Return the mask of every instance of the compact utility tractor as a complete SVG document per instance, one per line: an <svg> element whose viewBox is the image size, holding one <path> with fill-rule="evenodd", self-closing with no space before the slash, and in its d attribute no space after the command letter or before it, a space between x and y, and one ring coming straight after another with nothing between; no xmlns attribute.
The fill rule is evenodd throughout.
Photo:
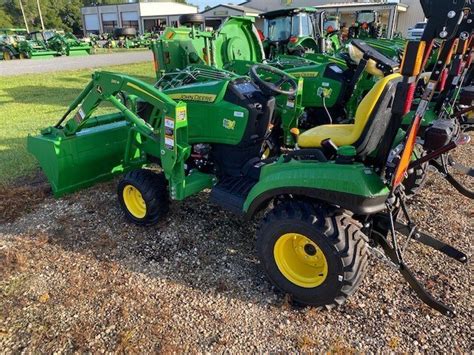
<svg viewBox="0 0 474 355"><path fill-rule="evenodd" d="M28 34L27 38L23 41L19 42L19 51L24 59L32 59L49 58L64 55L66 51L66 46L61 39L57 36L55 31L51 30L45 31L35 31Z"/></svg>
<svg viewBox="0 0 474 355"><path fill-rule="evenodd" d="M19 50L18 42L24 41L26 37L27 33L26 29L18 28L0 28L0 59L5 60L18 59L22 59L22 54Z"/></svg>
<svg viewBox="0 0 474 355"><path fill-rule="evenodd" d="M295 78L303 79L302 89L294 96L281 92L276 95L276 108L270 131L265 141L264 157L279 155L283 148L293 148L296 143L295 129L301 132L313 127L329 123L356 123L355 116L358 104L380 78L399 71L399 63L386 57L362 40L352 40L348 47L348 54L340 53L341 60L322 63L317 62L297 56L280 55L271 60L262 60L267 64L283 70ZM186 70L191 61L185 59L193 57L194 61L202 64L213 63L213 67L217 67L224 63L223 68L241 75L251 75L258 81L258 75L249 71L256 62L245 58L260 58L261 51L256 50L262 45L250 19L241 18L231 19L216 32L204 32L194 26L168 30L168 39L159 41L153 48L158 81L162 78L166 69ZM410 170L409 176L404 182L407 195L412 195L420 191L426 181L428 162ZM238 57L224 56L220 53L230 52L223 46L234 43L234 38L238 38L240 44L245 37L246 43L239 47L248 49L240 52ZM421 128L429 127L437 114L431 109L426 115ZM425 154L422 144L418 144L412 157L413 161ZM182 85L179 78L186 78L181 74L176 76L172 71L167 74L173 77L175 87ZM404 118L404 129L410 123L415 111ZM180 56L176 55L178 47L183 53L193 53ZM205 57L199 53L206 53L206 48L211 48L210 54ZM394 144L400 145L401 134ZM267 71L267 77L272 75ZM194 21L194 25L201 24Z"/></svg>
<svg viewBox="0 0 474 355"><path fill-rule="evenodd" d="M380 21L379 15L377 11L367 10L356 12L356 16L354 24L349 29L349 39L362 39L381 53L393 60L400 60L402 56L405 43L404 39L396 38L385 38L383 27Z"/></svg>
<svg viewBox="0 0 474 355"><path fill-rule="evenodd" d="M289 74L260 65L252 66L252 71L267 70L280 86L266 80L266 74L248 77L204 66L197 66L171 76L166 74L156 87L122 74L96 71L91 81L55 126L44 129L39 136L28 137L28 150L37 158L57 196L79 190L117 175L122 175L118 188L118 200L128 221L140 225L152 225L165 217L171 200L181 200L210 188L210 201L245 218L256 216L259 211L266 211L257 234L257 248L262 267L271 282L297 302L309 305L331 307L339 305L355 292L368 269L368 254L373 254L397 269L425 303L446 315L454 315L452 309L431 297L405 265L403 255L406 245L414 241L430 246L463 263L468 260L464 253L420 231L408 216L402 182L410 163L419 126L432 95L431 85L427 88L402 144L402 150L392 150L404 115L412 104L412 85L422 69L423 59L429 55L431 42L436 36L447 42L455 34L459 24L465 17L461 1L421 0L429 24L422 42L408 42L401 71L380 79L360 103L356 113L357 124L317 126L296 136L299 148L269 159L262 159L261 151L276 104L275 96L283 83L286 91L297 92L299 84ZM458 120L449 120L452 129L441 131L433 125L433 134L425 133L425 144L441 146L431 152L433 157L446 151L448 145L465 143L468 139L458 128ZM103 102L113 106L117 112L101 115L93 115ZM447 61L440 60L430 80L434 86L439 80L438 72L444 70ZM403 215L408 223L400 221Z"/></svg>
<svg viewBox="0 0 474 355"><path fill-rule="evenodd" d="M381 24L379 20L378 12L370 10L365 10L363 11L357 11L355 21L353 25L349 29L349 38L358 38L362 39L371 38L382 38L382 28Z"/></svg>
<svg viewBox="0 0 474 355"><path fill-rule="evenodd" d="M63 34L65 35L60 35L62 40L66 46L66 50L65 54L68 56L77 56L90 55L92 48L91 44L85 41L78 39L74 34L70 33Z"/></svg>
<svg viewBox="0 0 474 355"><path fill-rule="evenodd" d="M66 55L69 56L78 56L90 54L91 48L91 44L81 41L71 33L64 34L62 31L50 30L45 31L35 31L28 34L27 37L18 43L18 50L20 58L35 59L46 58Z"/></svg>
<svg viewBox="0 0 474 355"><path fill-rule="evenodd" d="M281 55L289 55L304 56L310 59L315 54L325 54L334 55L344 48L343 47L340 36L341 35L337 17L327 16L325 10L319 10L314 7L301 7L299 8L282 9L261 14L260 16L265 20L265 27L263 44L267 58L272 59Z"/></svg>
<svg viewBox="0 0 474 355"><path fill-rule="evenodd" d="M261 14L260 17L265 20L265 29L264 33L265 37L263 44L266 57L271 59L278 55L285 54L303 56L306 52L315 53L321 52L321 47L324 47L323 38L323 30L320 22L315 21L316 8L311 7L282 9Z"/></svg>
<svg viewBox="0 0 474 355"><path fill-rule="evenodd" d="M201 64L234 72L241 75L248 75L251 67L255 64L262 63L281 69L294 77L303 79L302 99L288 98L290 108L295 102L304 108L304 116L287 116L289 121L282 122L285 129L285 145L295 145L289 130L294 127L305 129L326 123L350 122L354 117L358 103L372 87L377 79L397 71L400 65L372 51L377 61L362 58L361 47L367 48L361 40L354 44L354 48L350 47L350 53L338 59L334 57L319 55L319 61L297 56L281 55L271 60L265 59L262 43L250 18L230 18L215 32L200 31L196 26L167 29L162 39L152 44L157 80L161 79L163 75L186 69L190 65ZM297 114L298 110L292 110Z"/></svg>

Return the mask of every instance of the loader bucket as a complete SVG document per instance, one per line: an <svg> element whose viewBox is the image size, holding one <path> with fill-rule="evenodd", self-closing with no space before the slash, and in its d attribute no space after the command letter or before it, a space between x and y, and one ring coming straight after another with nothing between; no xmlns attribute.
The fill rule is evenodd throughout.
<svg viewBox="0 0 474 355"><path fill-rule="evenodd" d="M29 136L27 140L27 148L30 153L35 156L48 179L52 187L53 192L56 197L90 186L98 182L107 180L136 166L124 164L125 148L130 129L130 125L123 119L118 119L120 115L116 114L102 116L96 120L95 125L84 129L72 136L64 136L58 128L47 128L40 136Z"/></svg>
<svg viewBox="0 0 474 355"><path fill-rule="evenodd" d="M88 55L90 54L91 48L90 46L72 46L68 48L67 56L81 56Z"/></svg>
<svg viewBox="0 0 474 355"><path fill-rule="evenodd" d="M49 51L32 51L31 54L31 59L37 59L52 58L58 56L58 53L55 51L51 51L47 50Z"/></svg>

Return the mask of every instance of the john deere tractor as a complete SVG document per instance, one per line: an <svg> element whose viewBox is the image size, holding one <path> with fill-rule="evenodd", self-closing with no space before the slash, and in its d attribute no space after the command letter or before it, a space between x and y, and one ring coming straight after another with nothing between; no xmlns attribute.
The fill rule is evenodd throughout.
<svg viewBox="0 0 474 355"><path fill-rule="evenodd" d="M19 42L24 41L27 33L26 29L10 28L0 28L0 52L1 54L0 59L6 60L17 59L23 58L19 50Z"/></svg>
<svg viewBox="0 0 474 355"><path fill-rule="evenodd" d="M323 32L319 23L315 21L316 8L311 7L298 8L284 9L268 12L260 15L265 21L265 39L263 42L265 53L267 58L272 58L280 54L302 55L308 52L315 53L320 52L321 43L318 43L318 38L321 38Z"/></svg>
<svg viewBox="0 0 474 355"><path fill-rule="evenodd" d="M52 29L47 31L35 31L28 34L27 38L19 43L19 51L22 57L30 59L46 58L64 55L66 54L66 45L60 37Z"/></svg>
<svg viewBox="0 0 474 355"><path fill-rule="evenodd" d="M272 67L256 64L250 71L267 70L269 75L246 77L206 66L195 66L174 76L165 75L156 87L125 75L107 72L95 72L91 81L55 126L44 129L39 136L28 138L28 150L37 158L57 196L79 190L117 175L122 176L117 188L118 201L128 221L140 225L153 225L166 216L171 201L183 199L209 188L211 201L247 219L266 211L257 233L257 250L263 269L271 283L290 295L293 301L309 305L332 307L340 305L356 291L369 267L367 259L370 253L397 268L424 302L446 315L454 315L452 309L431 297L410 271L404 261L403 253L409 241L415 241L432 247L461 262L466 262L466 255L418 230L406 211L402 181L409 166L419 126L433 93L429 85L399 151L392 150L403 116L411 104L411 84L421 72L426 45L442 32L445 41L451 39L464 15L462 3L437 0L421 0L428 21L427 30L422 42L409 42L400 74L391 74L378 81L360 103L354 124L315 127L297 136L298 148L270 159L261 159L262 146L272 119L279 85L294 95L299 85L293 77ZM425 144L440 144L433 156L447 149L447 144L462 142L466 137L456 129L457 120L449 120L453 129L441 137L439 127L426 136ZM430 80L436 85L448 60L441 58ZM103 102L113 106L117 112L104 115L93 115Z"/></svg>
<svg viewBox="0 0 474 355"><path fill-rule="evenodd" d="M152 45L155 61L157 80L167 73L185 69L189 65L198 64L231 71L240 75L248 75L251 67L261 62L286 72L296 79L301 79L301 99L283 94L282 98L277 100L277 118L272 135L279 137L273 145L278 151L280 144L293 146L295 141L290 129L297 128L303 130L326 123L352 122L358 103L372 87L377 79L398 71L399 64L379 54L361 41L356 41L349 47L350 53L338 59L334 57L321 55L317 58L309 59L309 54L304 58L298 56L280 55L271 60L266 60L262 50L262 44L251 19L230 17L216 32L202 31L193 24L187 27L167 28L162 39ZM363 58L369 49L368 58ZM187 23L184 18L180 23Z"/></svg>
<svg viewBox="0 0 474 355"><path fill-rule="evenodd" d="M349 29L349 38L358 38L362 39L373 38L377 39L382 37L382 28L381 24L379 20L378 12L370 10L366 10L362 11L356 11L356 18L354 24Z"/></svg>

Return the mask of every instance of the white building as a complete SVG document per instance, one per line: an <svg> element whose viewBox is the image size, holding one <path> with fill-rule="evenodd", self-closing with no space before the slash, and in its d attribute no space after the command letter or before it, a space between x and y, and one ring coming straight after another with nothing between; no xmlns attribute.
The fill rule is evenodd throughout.
<svg viewBox="0 0 474 355"><path fill-rule="evenodd" d="M200 12L205 18L206 27L217 28L227 17L232 16L243 16L254 17L256 21L256 26L260 28L263 27L263 20L258 17L263 11L243 5L221 4Z"/></svg>
<svg viewBox="0 0 474 355"><path fill-rule="evenodd" d="M259 10L263 12L277 10L283 8L318 6L326 5L324 10L338 12L341 16L343 22L347 22L348 26L352 23L351 18L358 9L372 9L381 8L385 5L391 4L396 7L396 11L392 18L388 10L381 10L381 18L387 25L392 19L395 32L401 32L405 37L408 29L418 22L424 21L424 15L419 0L329 0L249 0L239 5Z"/></svg>
<svg viewBox="0 0 474 355"><path fill-rule="evenodd" d="M93 33L112 33L115 28L128 27L136 28L138 32L142 33L167 26L172 26L176 24L180 15L197 13L199 9L195 6L174 2L155 0L155 1L128 3L113 5L104 5L83 7L81 11L83 22L84 34Z"/></svg>

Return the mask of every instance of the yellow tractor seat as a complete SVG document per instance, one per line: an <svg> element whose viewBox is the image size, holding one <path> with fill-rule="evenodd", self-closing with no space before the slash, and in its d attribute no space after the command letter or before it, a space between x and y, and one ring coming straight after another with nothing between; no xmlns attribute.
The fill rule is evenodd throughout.
<svg viewBox="0 0 474 355"><path fill-rule="evenodd" d="M362 150L371 149L380 141L387 126L390 116L392 106L397 84L401 79L401 75L397 73L386 76L379 80L363 99L358 106L353 124L330 124L315 127L306 131L299 135L298 140L298 146L301 148L317 148L321 147L321 142L329 138L338 146L349 145L354 145L359 154ZM370 139L371 144L367 143Z"/></svg>

